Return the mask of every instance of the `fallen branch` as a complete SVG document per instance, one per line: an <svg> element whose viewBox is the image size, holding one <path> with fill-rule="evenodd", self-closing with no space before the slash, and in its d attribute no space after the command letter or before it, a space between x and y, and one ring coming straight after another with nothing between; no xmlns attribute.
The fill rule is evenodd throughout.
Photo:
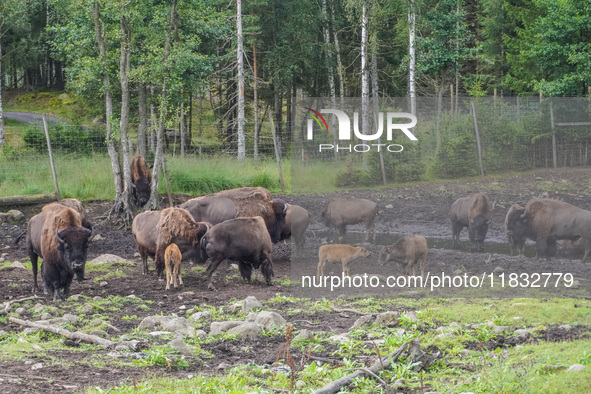
<svg viewBox="0 0 591 394"><path fill-rule="evenodd" d="M35 299L39 299L41 298L35 295L36 296L33 296L21 299L15 300L14 300L7 302L3 310L0 310L0 315L5 315L9 313L11 309L11 306L12 304L26 301Z"/></svg>
<svg viewBox="0 0 591 394"><path fill-rule="evenodd" d="M379 314L377 313L371 313L361 312L354 309L350 309L348 308L342 309L336 308L333 306L331 306L331 309L336 312L341 313L349 312L351 313L355 313L361 315L368 315L375 316Z"/></svg>
<svg viewBox="0 0 591 394"><path fill-rule="evenodd" d="M569 294L563 294L563 296L571 298L578 298L582 299L591 300L591 297L579 295Z"/></svg>
<svg viewBox="0 0 591 394"><path fill-rule="evenodd" d="M29 376L23 377L16 375L1 373L0 372L0 377L3 377L15 379L19 379L26 380L26 379L39 380L57 382L63 382L54 378L49 378L38 376Z"/></svg>
<svg viewBox="0 0 591 394"><path fill-rule="evenodd" d="M9 317L7 321L17 324L28 327L36 328L64 336L69 339L77 340L102 346L106 348L113 348L118 345L121 344L125 345L135 350L141 342L135 341L115 342L93 335L83 333L78 331L74 332L64 329L26 320L19 319L14 317Z"/></svg>

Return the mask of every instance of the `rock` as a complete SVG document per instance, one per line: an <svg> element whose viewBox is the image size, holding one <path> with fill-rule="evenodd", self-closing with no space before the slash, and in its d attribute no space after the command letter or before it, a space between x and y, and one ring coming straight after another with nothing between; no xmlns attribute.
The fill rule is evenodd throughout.
<svg viewBox="0 0 591 394"><path fill-rule="evenodd" d="M566 330L567 331L572 329L572 326L571 326L567 324L563 324L558 327L560 329Z"/></svg>
<svg viewBox="0 0 591 394"><path fill-rule="evenodd" d="M212 318L212 312L208 311L204 311L202 312L197 312L192 314L189 318L190 320L195 321L202 320L200 319Z"/></svg>
<svg viewBox="0 0 591 394"><path fill-rule="evenodd" d="M456 322L453 322L448 325L448 326L453 329L455 330L459 330L461 329L461 325L460 324Z"/></svg>
<svg viewBox="0 0 591 394"><path fill-rule="evenodd" d="M182 310L180 311L185 310L186 310L187 307L185 305L181 305L180 307L179 305L179 310Z"/></svg>
<svg viewBox="0 0 591 394"><path fill-rule="evenodd" d="M521 350L523 347L521 345L517 345L515 348L516 351Z"/></svg>
<svg viewBox="0 0 591 394"><path fill-rule="evenodd" d="M94 313L94 306L88 304L84 306L81 311L85 314L90 314Z"/></svg>
<svg viewBox="0 0 591 394"><path fill-rule="evenodd" d="M126 298L133 299L139 298L135 295L133 294L129 294L131 295L126 296Z"/></svg>
<svg viewBox="0 0 591 394"><path fill-rule="evenodd" d="M95 319L91 321L90 325L95 326L100 326L104 324L106 324L103 320L99 318L95 318Z"/></svg>
<svg viewBox="0 0 591 394"><path fill-rule="evenodd" d="M12 217L8 213L4 213L0 212L0 223L1 223L7 222L8 223L12 221Z"/></svg>
<svg viewBox="0 0 591 394"><path fill-rule="evenodd" d="M441 333L447 333L452 331L449 327L443 326L441 326L436 329L436 330Z"/></svg>
<svg viewBox="0 0 591 394"><path fill-rule="evenodd" d="M514 331L514 334L520 337L524 337L524 338L529 336L530 334L530 332L528 330L524 329L518 329Z"/></svg>
<svg viewBox="0 0 591 394"><path fill-rule="evenodd" d="M79 317L75 315L67 313L62 316L62 320L69 323L74 323L78 321L79 319Z"/></svg>
<svg viewBox="0 0 591 394"><path fill-rule="evenodd" d="M222 362L214 369L219 370L227 369L232 367L232 365L224 362Z"/></svg>
<svg viewBox="0 0 591 394"><path fill-rule="evenodd" d="M344 334L340 335L335 335L328 338L328 339L332 341L341 343L344 342L349 342L351 339L347 336Z"/></svg>
<svg viewBox="0 0 591 394"><path fill-rule="evenodd" d="M71 301L78 301L81 297L81 295L80 294L76 294L69 297L70 302Z"/></svg>
<svg viewBox="0 0 591 394"><path fill-rule="evenodd" d="M13 268L26 269L26 267L21 263L17 261L16 261L9 267Z"/></svg>
<svg viewBox="0 0 591 394"><path fill-rule="evenodd" d="M228 330L227 334L232 335L237 335L241 339L254 339L261 335L262 331L262 326L255 323L247 322Z"/></svg>
<svg viewBox="0 0 591 394"><path fill-rule="evenodd" d="M260 312L250 312L245 319L245 322L255 322L256 319L259 313Z"/></svg>
<svg viewBox="0 0 591 394"><path fill-rule="evenodd" d="M22 333L25 335L33 334L41 330L42 329L30 327L23 330Z"/></svg>
<svg viewBox="0 0 591 394"><path fill-rule="evenodd" d="M98 337L106 339L110 339L111 336L106 332L102 330L94 330L89 333L91 335L99 336Z"/></svg>
<svg viewBox="0 0 591 394"><path fill-rule="evenodd" d="M498 266L493 270L493 273L498 274L504 272L504 269L502 267Z"/></svg>
<svg viewBox="0 0 591 394"><path fill-rule="evenodd" d="M138 327L139 330L153 330L160 326L166 321L172 320L172 318L171 317L155 315L156 316L149 316L143 319L140 323Z"/></svg>
<svg viewBox="0 0 591 394"><path fill-rule="evenodd" d="M89 261L88 263L97 265L118 262L127 262L125 259L119 256L112 254L103 254ZM101 235L97 234L93 239L93 241L97 241L97 237ZM102 236L101 239L103 239Z"/></svg>
<svg viewBox="0 0 591 394"><path fill-rule="evenodd" d="M180 296L186 297L190 297L195 295L195 292L191 291L185 291L181 293L180 292Z"/></svg>
<svg viewBox="0 0 591 394"><path fill-rule="evenodd" d="M44 350L43 349L42 347L36 344L31 347L34 349L40 351Z"/></svg>
<svg viewBox="0 0 591 394"><path fill-rule="evenodd" d="M408 319L414 322L419 320L415 313L411 311L404 313L407 319Z"/></svg>
<svg viewBox="0 0 591 394"><path fill-rule="evenodd" d="M493 331L495 333L501 333L505 331L509 330L509 327L505 326L496 326Z"/></svg>
<svg viewBox="0 0 591 394"><path fill-rule="evenodd" d="M100 287L104 287L108 286L108 282L104 281L101 281L99 284Z"/></svg>
<svg viewBox="0 0 591 394"><path fill-rule="evenodd" d="M523 320L523 317L516 316L511 319L513 320Z"/></svg>
<svg viewBox="0 0 591 394"><path fill-rule="evenodd" d="M453 337L453 335L449 333L444 333L437 335L436 338L443 339L452 339Z"/></svg>
<svg viewBox="0 0 591 394"><path fill-rule="evenodd" d="M376 323L377 324L391 326L396 325L398 321L398 316L399 316L398 312L391 311L387 311L380 314L376 316L375 324Z"/></svg>
<svg viewBox="0 0 591 394"><path fill-rule="evenodd" d="M388 209L392 209L394 208L392 204L388 204L384 206L386 207L384 208Z"/></svg>
<svg viewBox="0 0 591 394"><path fill-rule="evenodd" d="M284 325L286 321L282 316L275 312L261 311L257 316L254 323L261 325L268 330L272 330L276 327Z"/></svg>
<svg viewBox="0 0 591 394"><path fill-rule="evenodd" d="M572 364L567 370L567 371L572 372L576 372L584 370L587 368L585 365L579 364Z"/></svg>
<svg viewBox="0 0 591 394"><path fill-rule="evenodd" d="M91 240L91 242L95 242L100 241L104 239L104 237L99 234L95 234Z"/></svg>
<svg viewBox="0 0 591 394"><path fill-rule="evenodd" d="M52 319L52 315L48 313L44 313L43 315L42 313L41 319L43 320L47 320Z"/></svg>
<svg viewBox="0 0 591 394"><path fill-rule="evenodd" d="M58 99L63 100L67 100L69 99L69 95L67 93L63 93L58 96Z"/></svg>
<svg viewBox="0 0 591 394"><path fill-rule="evenodd" d="M313 339L314 341L314 333L311 331L307 329L302 329L294 338L294 340L300 339L304 339L312 341Z"/></svg>
<svg viewBox="0 0 591 394"><path fill-rule="evenodd" d="M151 331L153 332L149 332L149 336L150 335L154 337L164 336L168 335L172 335L173 333L174 332L166 331Z"/></svg>
<svg viewBox="0 0 591 394"><path fill-rule="evenodd" d="M178 351L183 355L187 356L191 356L193 355L193 351L185 344L181 338L175 338L175 339L171 341L168 345L172 347L174 349Z"/></svg>
<svg viewBox="0 0 591 394"><path fill-rule="evenodd" d="M207 336L207 333L203 330L199 329L201 330L196 330L195 333L195 337L202 337Z"/></svg>
<svg viewBox="0 0 591 394"><path fill-rule="evenodd" d="M404 329L399 329L396 331L396 335L399 337L403 336L406 332L406 330Z"/></svg>
<svg viewBox="0 0 591 394"><path fill-rule="evenodd" d="M92 300L96 300L99 301L103 299L101 296L96 296L92 298L94 299Z"/></svg>
<svg viewBox="0 0 591 394"><path fill-rule="evenodd" d="M242 321L226 321L224 322L212 322L210 326L210 330L209 335L213 336L221 334L243 323Z"/></svg>
<svg viewBox="0 0 591 394"><path fill-rule="evenodd" d="M301 389L307 385L307 383L301 380L297 380L295 383L296 390L297 389Z"/></svg>
<svg viewBox="0 0 591 394"><path fill-rule="evenodd" d="M19 340L18 338L17 343L29 343L29 341L28 341L23 337L19 337Z"/></svg>
<svg viewBox="0 0 591 394"><path fill-rule="evenodd" d="M459 275L463 274L463 271L461 269L457 269L453 271L453 275L459 276Z"/></svg>
<svg viewBox="0 0 591 394"><path fill-rule="evenodd" d="M34 313L36 314L40 313L44 310L45 306L39 303L37 303L34 307Z"/></svg>
<svg viewBox="0 0 591 394"><path fill-rule="evenodd" d="M38 370L43 368L43 364L41 363L37 363L32 365L31 370Z"/></svg>
<svg viewBox="0 0 591 394"><path fill-rule="evenodd" d="M126 351L126 352L130 350L130 349L126 344L122 343L119 344L115 346L115 350L119 352Z"/></svg>
<svg viewBox="0 0 591 394"><path fill-rule="evenodd" d="M163 329L166 330L171 331L178 335L187 336L191 337L191 338L195 337L195 329L192 323L183 317L178 317L171 320L165 321L161 323Z"/></svg>
<svg viewBox="0 0 591 394"><path fill-rule="evenodd" d="M399 389L403 388L406 384L405 380L402 378L400 378L396 380L393 385L395 389Z"/></svg>
<svg viewBox="0 0 591 394"><path fill-rule="evenodd" d="M0 263L1 263L5 262L5 258L4 257L0 257ZM1 219L0 222L1 224Z"/></svg>
<svg viewBox="0 0 591 394"><path fill-rule="evenodd" d="M26 309L21 307L15 310L15 313L19 314L17 315L22 315L26 313Z"/></svg>
<svg viewBox="0 0 591 394"><path fill-rule="evenodd" d="M356 329L364 327L369 325L373 319L373 315L366 315L362 316L356 320L351 328L352 329Z"/></svg>
<svg viewBox="0 0 591 394"><path fill-rule="evenodd" d="M459 352L459 353L462 357L466 357L470 356L470 351L466 349L464 349Z"/></svg>
<svg viewBox="0 0 591 394"><path fill-rule="evenodd" d="M252 309L262 309L263 305L253 296L248 296L247 298L243 300L241 307L242 307L242 311L243 313L247 313L251 312Z"/></svg>

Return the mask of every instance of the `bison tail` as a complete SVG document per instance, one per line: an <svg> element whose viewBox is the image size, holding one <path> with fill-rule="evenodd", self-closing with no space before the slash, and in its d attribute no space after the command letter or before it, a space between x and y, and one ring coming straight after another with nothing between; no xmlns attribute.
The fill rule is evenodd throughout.
<svg viewBox="0 0 591 394"><path fill-rule="evenodd" d="M27 230L23 231L16 239L15 238L14 245L17 245L23 237L27 234Z"/></svg>
<svg viewBox="0 0 591 394"><path fill-rule="evenodd" d="M198 257L200 263L203 263L207 261L208 257L206 250L208 236L207 238L207 232L201 239L200 241Z"/></svg>

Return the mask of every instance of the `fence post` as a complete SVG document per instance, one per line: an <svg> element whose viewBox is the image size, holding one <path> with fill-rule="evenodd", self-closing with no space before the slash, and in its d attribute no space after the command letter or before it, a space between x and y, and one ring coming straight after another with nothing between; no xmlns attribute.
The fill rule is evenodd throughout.
<svg viewBox="0 0 591 394"><path fill-rule="evenodd" d="M272 116L270 111L268 114L269 116L272 134L272 136L274 147L277 165L279 174L281 190L283 194L284 192L284 183L281 166L280 157L278 149L276 135L273 121Z"/></svg>
<svg viewBox="0 0 591 394"><path fill-rule="evenodd" d="M42 118L44 130L46 138L51 168L53 177L56 196L58 202L61 200L57 177L52 150L48 127L45 115L43 115Z"/></svg>
<svg viewBox="0 0 591 394"><path fill-rule="evenodd" d="M553 164L553 168L557 169L557 158L556 137L555 126L553 108L552 102L551 100L549 105L550 111L551 128L552 132L552 142Z"/></svg>
<svg viewBox="0 0 591 394"><path fill-rule="evenodd" d="M472 101L470 102L473 115L474 122L475 128L475 133L476 137L477 147L479 162L481 176L485 176L483 165L482 156L481 146L478 128L476 111L475 110L474 102Z"/></svg>

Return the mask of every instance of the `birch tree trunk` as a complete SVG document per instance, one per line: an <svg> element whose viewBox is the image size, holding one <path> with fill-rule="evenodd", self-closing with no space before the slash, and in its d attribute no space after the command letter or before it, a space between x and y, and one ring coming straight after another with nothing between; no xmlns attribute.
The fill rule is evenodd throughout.
<svg viewBox="0 0 591 394"><path fill-rule="evenodd" d="M253 95L254 117L254 159L255 163L259 163L259 149L258 145L259 141L259 126L258 117L259 113L258 100L258 72L257 67L256 44L256 40L253 43L253 71L254 75L253 86Z"/></svg>
<svg viewBox="0 0 591 394"><path fill-rule="evenodd" d="M150 115L149 120L148 127L150 131L150 151L155 153L156 146L157 124L157 120L155 106L153 100L155 88L153 84L150 87L150 96L152 99L150 102Z"/></svg>
<svg viewBox="0 0 591 394"><path fill-rule="evenodd" d="M137 146L137 153L145 158L147 151L146 137L148 126L147 94L146 85L142 83L138 83L138 115L139 121L138 125Z"/></svg>
<svg viewBox="0 0 591 394"><path fill-rule="evenodd" d="M171 38L175 24L177 0L172 0L171 12L166 34L163 60L164 68L162 83L162 89L157 132L156 141L156 149L152 177L151 192L150 199L147 204L148 209L155 210L159 208L158 197L158 184L160 171L164 160L164 154L163 150L165 121L167 108L167 89L168 59L170 54Z"/></svg>
<svg viewBox="0 0 591 394"><path fill-rule="evenodd" d="M2 65L2 49L1 32L0 35L0 147L4 146L5 142L5 135L4 120L3 116L2 95L2 86L3 82Z"/></svg>
<svg viewBox="0 0 591 394"><path fill-rule="evenodd" d="M244 125L245 121L244 116L244 108L245 104L244 99L244 76L243 53L242 22L242 4L241 0L237 0L237 69L238 89L237 128L238 142L237 149L238 151L237 156L238 160L244 160L246 151L245 144Z"/></svg>
<svg viewBox="0 0 591 394"><path fill-rule="evenodd" d="M184 103L185 102L181 101L180 116L180 124L179 128L180 134L180 157L184 157L185 153L186 135L185 118L185 114Z"/></svg>
<svg viewBox="0 0 591 394"><path fill-rule="evenodd" d="M379 89L378 78L377 55L377 48L374 47L372 53L372 60L371 64L372 72L372 95L374 114L374 127L376 131L379 126L377 118L379 109ZM387 185L387 177L385 169L383 154L383 150L381 148L379 151L380 166L382 175L382 180L384 185ZM381 145L381 138L378 138L377 142Z"/></svg>
<svg viewBox="0 0 591 394"><path fill-rule="evenodd" d="M440 138L441 140L440 134L442 114L443 100L443 94L445 90L445 83L443 79L437 89L437 111L436 128L435 133L436 131L436 152L439 152L440 146Z"/></svg>
<svg viewBox="0 0 591 394"><path fill-rule="evenodd" d="M328 74L328 78L331 101L331 108L335 108L337 104L335 100L336 96L334 76L334 71L332 65L332 52L330 42L330 36L329 23L330 21L327 8L327 0L322 0L322 11L324 19L323 33L325 45L325 60ZM337 130L335 126L335 117L332 116L331 126L333 138L333 144L337 147L338 139ZM338 157L338 149L334 149L334 153L335 157Z"/></svg>
<svg viewBox="0 0 591 394"><path fill-rule="evenodd" d="M94 1L92 15L94 24L95 36L99 49L100 60L105 70L102 77L105 97L106 134L106 140L108 153L111 160L113 174L114 178L115 194L115 203L113 207L120 201L123 190L123 184L117 150L116 150L112 133L113 113L113 107L112 90L106 64L106 51L104 33L101 26L100 15L100 9L98 1ZM109 214L113 213L113 208Z"/></svg>
<svg viewBox="0 0 591 394"><path fill-rule="evenodd" d="M416 19L415 8L414 0L408 0L408 14L409 36L409 88L410 108L410 112L415 116L417 111L416 106L415 74L416 65L415 42L415 33Z"/></svg>
<svg viewBox="0 0 591 394"><path fill-rule="evenodd" d="M369 20L367 6L364 2L362 8L361 53L361 82L362 114L360 134L368 134L369 116L369 83L368 60L368 24ZM365 154L364 156L364 163L365 161Z"/></svg>

